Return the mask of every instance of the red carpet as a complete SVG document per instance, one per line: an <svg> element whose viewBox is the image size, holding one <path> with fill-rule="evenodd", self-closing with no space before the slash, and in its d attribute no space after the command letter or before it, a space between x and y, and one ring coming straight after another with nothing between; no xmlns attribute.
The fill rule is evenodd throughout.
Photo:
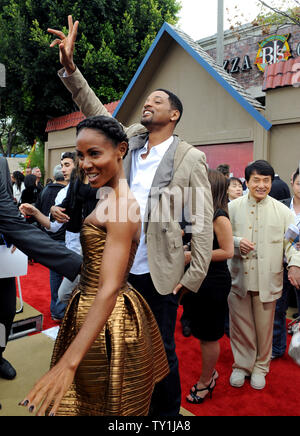
<svg viewBox="0 0 300 436"><path fill-rule="evenodd" d="M183 337L179 321L182 311L180 306L178 313L178 320L176 328L176 334L177 354L179 359L182 390L182 406L195 415L200 416L300 416L299 404L300 388L300 368L291 360L286 352L284 357L271 362L270 372L267 378L267 384L265 389L261 391L254 390L247 380L243 388L234 388L229 385L229 378L231 373L232 357L229 340L225 335L221 341L221 353L217 368L219 375L212 399L207 399L202 405L191 405L185 399L192 385L197 381L201 368L200 349L198 341L194 337L187 338ZM43 330L57 325L51 318L49 311L50 301L49 273L48 269L38 264L30 265L27 277L21 277L21 281L23 300L39 311L44 314ZM287 340L290 341L290 335Z"/></svg>
<svg viewBox="0 0 300 436"><path fill-rule="evenodd" d="M58 323L52 320L50 313L50 304L51 296L50 292L49 273L49 269L39 264L34 263L33 265L28 265L28 275L20 278L23 300L28 304L43 314L43 328L44 330L58 325Z"/></svg>
<svg viewBox="0 0 300 436"><path fill-rule="evenodd" d="M201 365L199 345L199 341L192 337L186 338L181 334L181 326L177 321L176 334L177 354L179 359L182 390L182 406L197 416L300 416L299 404L300 390L300 367L295 364L286 352L283 358L272 360L269 374L266 379L267 384L263 391L254 390L247 379L243 388L234 388L230 386L229 381L233 359L229 340L225 335L220 342L221 350L219 361L216 367L219 373L216 387L213 392L212 400L208 399L201 405L193 405L187 402L185 398L193 384L197 381L201 370ZM181 306L177 315L179 320L182 311ZM291 338L288 334L288 344Z"/></svg>

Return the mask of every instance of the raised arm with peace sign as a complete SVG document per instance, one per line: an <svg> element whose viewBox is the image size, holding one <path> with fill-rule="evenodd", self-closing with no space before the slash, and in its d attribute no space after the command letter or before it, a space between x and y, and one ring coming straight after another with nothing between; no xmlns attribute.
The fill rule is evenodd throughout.
<svg viewBox="0 0 300 436"><path fill-rule="evenodd" d="M55 45L59 45L59 51L60 61L64 68L67 74L68 75L72 74L76 69L73 59L74 49L76 40L79 21L75 21L75 23L73 23L72 15L68 15L68 23L69 31L66 36L62 31L54 29L48 28L48 32L53 34L58 37L51 43L50 47L54 47Z"/></svg>

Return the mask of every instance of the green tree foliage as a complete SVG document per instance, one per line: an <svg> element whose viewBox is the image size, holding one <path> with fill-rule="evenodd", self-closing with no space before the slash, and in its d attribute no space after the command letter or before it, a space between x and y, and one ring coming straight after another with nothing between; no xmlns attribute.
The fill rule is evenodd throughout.
<svg viewBox="0 0 300 436"><path fill-rule="evenodd" d="M279 27L287 23L295 24L300 26L300 2L297 0L284 0L270 1L258 0L258 6L260 6L260 10L255 20L251 23L256 26L262 26L264 33L268 34L270 31L272 25L275 25Z"/></svg>
<svg viewBox="0 0 300 436"><path fill-rule="evenodd" d="M39 167L42 173L42 181L45 175L44 166L44 148L43 144L39 141L35 141L33 145L29 151L28 156L25 162L19 164L23 169L24 170L28 167L34 168L35 167Z"/></svg>
<svg viewBox="0 0 300 436"><path fill-rule="evenodd" d="M14 124L30 143L36 138L45 139L44 131L48 119L69 113L77 109L74 105L69 94L56 76L59 65L57 46L52 50L49 46L54 37L46 31L50 27L67 31L67 16L71 14L75 20L80 20L75 53L75 62L84 73L88 81L101 100L105 103L119 99L123 93L164 21L174 24L178 21L177 15L181 7L177 0L23 0L0 0L0 62L6 66L6 88L0 89L1 103L0 118L12 117Z"/></svg>
<svg viewBox="0 0 300 436"><path fill-rule="evenodd" d="M18 154L27 154L30 148L27 144L25 139L18 131L11 118L0 119L0 152L3 156L8 157L13 157Z"/></svg>

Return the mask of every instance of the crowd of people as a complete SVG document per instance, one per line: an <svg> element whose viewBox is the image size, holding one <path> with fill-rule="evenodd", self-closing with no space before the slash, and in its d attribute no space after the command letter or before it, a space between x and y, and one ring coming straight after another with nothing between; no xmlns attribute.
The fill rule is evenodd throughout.
<svg viewBox="0 0 300 436"><path fill-rule="evenodd" d="M3 176L7 168L0 173L0 231L7 245L14 244L27 254L50 269L51 311L53 318L61 321L49 371L36 384L19 404L40 415L130 415L175 416L180 414L181 388L174 333L178 306L181 302L192 333L200 342L202 363L199 378L187 393L187 401L198 405L212 395L220 375L216 368L220 352L219 340L228 328L234 361L229 383L236 388L242 387L248 376L253 389L264 389L272 357L274 321L277 317L277 304L283 296L283 261L286 265L285 282L300 292L300 250L284 235L291 224L299 224L300 208L299 167L292 175L293 196L286 205L269 195L275 178L274 168L263 159L250 163L245 169L245 181L229 176L228 165L208 170L204 154L173 133L182 115L183 105L178 97L167 89L155 89L146 99L142 109L141 122L128 127L122 126L110 115L91 89L74 62L73 54L78 26L69 16L69 33L48 29L57 37L51 45L58 45L63 69L59 71L60 78L72 94L74 101L87 118L76 127L76 154L62 154L60 166L55 168L53 185L46 186L34 201L12 201L9 196L9 182ZM189 198L178 218L170 187L178 192L189 191ZM24 225L32 238L43 235L32 251L32 241L24 240ZM12 365L0 355L0 377ZM24 221L20 212L38 223L39 227ZM4 321L0 311L0 322L8 328L11 318ZM217 314L211 320L211 309Z"/></svg>

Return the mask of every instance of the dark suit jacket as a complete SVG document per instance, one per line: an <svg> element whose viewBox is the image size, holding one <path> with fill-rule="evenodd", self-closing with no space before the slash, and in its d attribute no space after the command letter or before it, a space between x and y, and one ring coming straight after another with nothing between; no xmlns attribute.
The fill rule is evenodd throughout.
<svg viewBox="0 0 300 436"><path fill-rule="evenodd" d="M280 201L285 199L290 196L290 191L288 186L284 181L280 179L280 177L276 175L273 181L271 189L269 196L270 196Z"/></svg>
<svg viewBox="0 0 300 436"><path fill-rule="evenodd" d="M52 239L40 229L30 224L28 224L14 203L12 198L9 194L10 190L10 176L6 159L0 157L0 233L2 233L8 243L12 243L29 257L34 259L38 262L73 281L80 271L82 261L82 257Z"/></svg>
<svg viewBox="0 0 300 436"><path fill-rule="evenodd" d="M288 198L281 200L282 203L286 205L286 206L290 208L291 203L292 199L291 197L289 198Z"/></svg>

